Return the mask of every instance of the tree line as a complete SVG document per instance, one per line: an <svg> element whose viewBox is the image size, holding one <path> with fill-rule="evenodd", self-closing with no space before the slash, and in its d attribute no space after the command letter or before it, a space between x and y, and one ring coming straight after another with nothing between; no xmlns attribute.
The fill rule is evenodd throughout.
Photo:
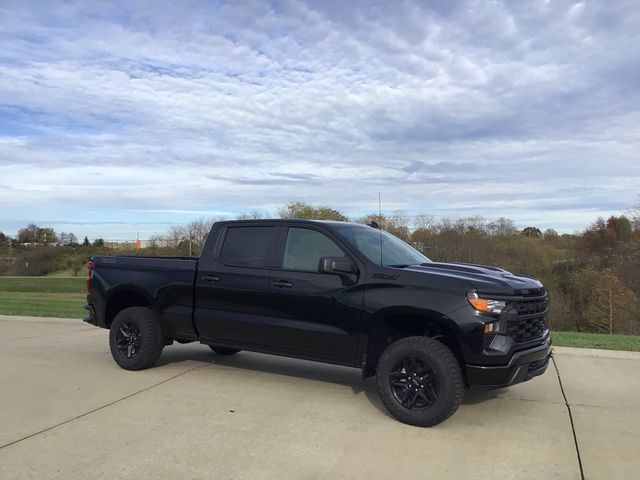
<svg viewBox="0 0 640 480"><path fill-rule="evenodd" d="M74 233L62 232L58 233L51 227L41 227L32 223L18 230L17 235L11 237L0 231L0 275L45 275L49 273L61 271L70 271L78 276L86 263L88 256L94 253L106 253L103 239L99 238L90 241L86 235L81 243Z"/></svg>
<svg viewBox="0 0 640 480"><path fill-rule="evenodd" d="M102 238L96 238L91 243L86 235L83 241L79 242L75 234L70 232L62 232L58 233L51 227L41 227L32 223L20 229L14 238L0 231L0 253L2 253L10 247L14 248L18 248L26 246L69 246L73 247L82 246L87 247L92 245L97 247L105 242Z"/></svg>
<svg viewBox="0 0 640 480"><path fill-rule="evenodd" d="M291 202L277 210L277 217L284 218L321 219L367 223L375 221L384 229L408 242L434 261L473 263L498 266L513 272L537 277L544 283L552 299L548 321L551 329L640 335L640 204L625 215L598 218L581 233L561 234L552 229L542 230L535 226L518 229L513 221L507 218L489 219L478 216L455 218L424 215L411 216L401 210L383 214L375 213L351 219L335 208L311 205L301 202ZM75 237L64 234L57 235L53 229L28 225L14 239L0 233L0 254L6 254L7 245L40 244L42 248L17 251L18 260L10 264L0 262L0 274L43 274L65 269L80 270L90 254L111 252L100 239L78 243ZM185 225L171 227L163 234L153 236L144 249L126 253L164 255L198 255L214 222L228 218L199 218ZM264 218L260 212L254 211L236 217L240 219Z"/></svg>

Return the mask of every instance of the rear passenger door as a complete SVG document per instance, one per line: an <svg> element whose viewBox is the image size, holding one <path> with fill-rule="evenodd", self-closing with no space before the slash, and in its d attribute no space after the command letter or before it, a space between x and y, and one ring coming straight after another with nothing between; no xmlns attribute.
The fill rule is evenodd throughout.
<svg viewBox="0 0 640 480"><path fill-rule="evenodd" d="M194 321L201 339L208 343L243 346L264 344L265 324L270 273L269 268L273 263L278 228L270 225L252 223L223 226L214 247L201 256L196 284L196 304Z"/></svg>
<svg viewBox="0 0 640 480"><path fill-rule="evenodd" d="M347 364L355 363L357 340L360 327L360 315L363 293L356 285L360 278L364 278L363 265L359 266L360 274L348 279L332 274L319 273L320 257L351 257L337 239L330 237L328 232L309 226L288 226L281 229L276 263L279 267L272 270L268 305L267 334L266 339L269 345L282 351L307 357Z"/></svg>

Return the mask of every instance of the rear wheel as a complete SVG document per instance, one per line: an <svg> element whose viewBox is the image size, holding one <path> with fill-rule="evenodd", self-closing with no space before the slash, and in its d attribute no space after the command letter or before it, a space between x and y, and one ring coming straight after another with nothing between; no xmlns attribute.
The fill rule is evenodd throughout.
<svg viewBox="0 0 640 480"><path fill-rule="evenodd" d="M131 307L118 312L111 325L109 339L111 354L118 365L127 370L140 370L149 368L156 363L163 349L164 344L162 335L156 320L156 315L151 309L143 307Z"/></svg>
<svg viewBox="0 0 640 480"><path fill-rule="evenodd" d="M445 420L455 412L462 401L464 392L463 380L457 360L451 351L439 341L425 337L407 337L388 346L380 358L377 368L377 381L382 401L389 413L401 422L418 426L433 426Z"/></svg>
<svg viewBox="0 0 640 480"><path fill-rule="evenodd" d="M239 352L242 350L220 346L210 345L209 346L213 352L214 351L216 354L223 355L231 355Z"/></svg>

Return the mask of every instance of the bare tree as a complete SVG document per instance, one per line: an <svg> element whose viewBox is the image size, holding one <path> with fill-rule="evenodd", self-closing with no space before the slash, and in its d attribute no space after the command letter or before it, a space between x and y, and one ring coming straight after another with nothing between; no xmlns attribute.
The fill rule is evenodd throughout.
<svg viewBox="0 0 640 480"><path fill-rule="evenodd" d="M201 249L210 231L212 226L215 221L211 219L206 219L201 217L192 221L184 227L184 231L186 234L186 238L190 241L197 251Z"/></svg>
<svg viewBox="0 0 640 480"><path fill-rule="evenodd" d="M632 225L634 230L640 230L640 195L637 202L628 212Z"/></svg>
<svg viewBox="0 0 640 480"><path fill-rule="evenodd" d="M237 221L238 220L243 220L260 219L265 218L265 217L262 212L259 211L254 209L247 213L240 214L236 216Z"/></svg>
<svg viewBox="0 0 640 480"><path fill-rule="evenodd" d="M539 228L531 226L524 228L521 233L522 235L530 237L541 238L543 237L543 234Z"/></svg>
<svg viewBox="0 0 640 480"><path fill-rule="evenodd" d="M58 236L58 241L61 245L66 246L71 246L76 245L78 244L78 240L76 236L72 233L61 232Z"/></svg>
<svg viewBox="0 0 640 480"><path fill-rule="evenodd" d="M410 231L409 226L410 222L410 218L406 210L394 210L387 218L387 227L391 233L406 241L410 240Z"/></svg>
<svg viewBox="0 0 640 480"><path fill-rule="evenodd" d="M375 222L379 225L381 229L386 231L406 241L410 240L409 217L405 210L396 210L390 215L375 213L356 219L358 223L370 224L371 222Z"/></svg>
<svg viewBox="0 0 640 480"><path fill-rule="evenodd" d="M593 331L611 334L616 333L625 333L632 334L635 325L638 321L637 312L640 307L638 297L622 283L612 270L608 269L597 270L592 267L585 267L574 275L572 284L576 292L576 306L573 313L586 324L589 329Z"/></svg>
<svg viewBox="0 0 640 480"><path fill-rule="evenodd" d="M501 237L516 234L518 230L514 223L511 219L500 217L494 221L489 224L488 227L490 234Z"/></svg>
<svg viewBox="0 0 640 480"><path fill-rule="evenodd" d="M466 217L466 227L467 231L486 232L487 222L485 218L481 216L474 216Z"/></svg>
<svg viewBox="0 0 640 480"><path fill-rule="evenodd" d="M413 224L414 230L429 230L433 227L435 222L435 218L433 215L423 214L418 214L414 219Z"/></svg>
<svg viewBox="0 0 640 480"><path fill-rule="evenodd" d="M303 202L295 201L297 202L291 202L285 206L278 209L278 214L280 218L289 219L299 218L302 219L314 219L331 220L346 221L347 217L339 211L326 206L315 206L307 204Z"/></svg>
<svg viewBox="0 0 640 480"><path fill-rule="evenodd" d="M26 228L22 228L18 231L17 238L18 242L22 244L27 243L36 243L39 230L38 226L34 224L29 224Z"/></svg>
<svg viewBox="0 0 640 480"><path fill-rule="evenodd" d="M178 246L188 237L188 235L183 226L174 225L170 227L168 232L164 237L165 245L170 248L177 250Z"/></svg>
<svg viewBox="0 0 640 480"><path fill-rule="evenodd" d="M151 236L148 241L148 246L152 248L164 247L165 245L165 240L163 235L156 234Z"/></svg>

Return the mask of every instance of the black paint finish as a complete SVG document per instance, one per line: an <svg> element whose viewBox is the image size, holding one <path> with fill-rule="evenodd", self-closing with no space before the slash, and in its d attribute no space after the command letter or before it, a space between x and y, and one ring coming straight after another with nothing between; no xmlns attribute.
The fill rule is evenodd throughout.
<svg viewBox="0 0 640 480"><path fill-rule="evenodd" d="M356 224L300 220L254 220L216 223L213 227L200 258L164 257L96 256L88 300L89 322L107 329L116 312L128 306L148 305L156 311L163 334L168 338L185 341L196 340L206 343L360 367L367 361L365 373L372 373L382 347L403 335L427 335L439 338L456 353L465 371L467 383L472 386L498 386L522 381L544 372L550 348L548 331L545 326L539 338L521 344L505 334L483 334L484 323L497 320L495 316L479 313L466 300L467 291L511 302L546 296L544 289L537 279L511 273L498 268L466 264L425 262L418 265L381 266L353 243L353 230L346 236L345 229L372 228ZM285 241L289 227L313 229L333 241L357 267L357 273L332 274L282 269ZM260 243L260 252L250 255L250 265L229 265L222 262L220 254L226 238L239 238L229 234L230 229L262 227L268 241ZM517 314L511 309L500 322L512 322Z"/></svg>

